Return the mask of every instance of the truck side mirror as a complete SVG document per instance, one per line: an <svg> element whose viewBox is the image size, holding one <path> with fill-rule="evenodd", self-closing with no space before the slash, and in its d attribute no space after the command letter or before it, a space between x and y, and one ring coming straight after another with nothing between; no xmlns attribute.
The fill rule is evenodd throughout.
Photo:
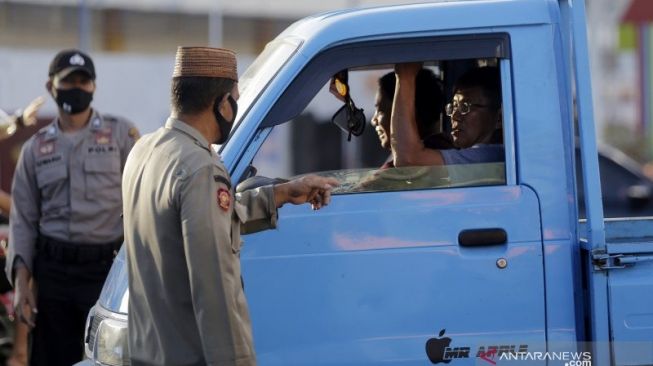
<svg viewBox="0 0 653 366"><path fill-rule="evenodd" d="M364 131L366 120L363 109L356 108L352 100L348 100L350 101L343 106L333 115L332 122L341 129L349 134L348 137L349 142L351 139L351 135L360 136Z"/></svg>

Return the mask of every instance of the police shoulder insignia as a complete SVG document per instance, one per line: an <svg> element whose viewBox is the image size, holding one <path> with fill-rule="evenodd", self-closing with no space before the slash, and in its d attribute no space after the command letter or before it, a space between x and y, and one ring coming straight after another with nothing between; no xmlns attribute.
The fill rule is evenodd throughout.
<svg viewBox="0 0 653 366"><path fill-rule="evenodd" d="M131 127L128 132L129 137L130 137L135 140L138 140L140 136L138 129L135 127Z"/></svg>
<svg viewBox="0 0 653 366"><path fill-rule="evenodd" d="M231 203L231 197L229 191L223 188L219 188L217 192L217 203L220 208L226 212L229 208Z"/></svg>

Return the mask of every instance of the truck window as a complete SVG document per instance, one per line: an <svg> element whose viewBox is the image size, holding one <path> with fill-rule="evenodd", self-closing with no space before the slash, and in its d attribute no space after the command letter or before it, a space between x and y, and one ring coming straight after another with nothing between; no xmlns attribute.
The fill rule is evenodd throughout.
<svg viewBox="0 0 653 366"><path fill-rule="evenodd" d="M250 163L258 169L258 175L276 178L289 178L311 173L336 177L342 183L334 193L374 192L459 187L507 185L504 145L512 140L504 131L501 120L505 120L500 108L508 82L504 87L498 66L502 59L509 60L507 36L499 34L467 38L441 38L434 40L419 40L395 41L381 45L346 46L330 51L310 63L289 86L259 127L272 130ZM378 115L383 106L386 122L391 118L392 95L389 102L380 100L382 79L390 74L394 77L395 62L421 62L425 71L435 80L442 95L420 98L427 93L417 93L415 104L415 120L405 122L417 124L420 141L424 148L440 151L443 162L424 160L418 163L394 166L390 145L391 133L389 126L381 126ZM492 104L484 92L462 96L457 84L469 71L480 68L495 70L497 75L496 103ZM464 131L473 129L472 117L477 114L489 114L491 110L496 110L497 119L489 130L484 130L482 139L474 137L464 146L457 146L455 141ZM337 98L334 92L334 76L345 71L349 99ZM339 113L351 103L350 113L358 115L348 123L356 125L348 130L346 118L339 118ZM487 146L491 147L492 160L483 158ZM428 117L421 117L423 109L429 109ZM396 59L398 55L406 54L406 59Z"/></svg>
<svg viewBox="0 0 653 366"><path fill-rule="evenodd" d="M497 58L457 60L424 60L423 70L418 73L415 106L415 120L402 122L415 124L423 148L440 152L446 162L429 164L428 156L422 163L395 167L390 141L391 137L390 125L395 80L393 64L356 66L346 69L349 99L338 98L333 76L321 84L304 109L295 117L274 125L271 132L253 160L252 165L256 167L259 175L286 178L312 173L338 178L341 184L334 193L398 191L422 189L500 185L506 185L506 170L503 131L499 116L492 126L470 137L463 134L476 128L472 119L482 115L490 115L490 108L500 109L481 93L465 95L473 87L468 84L457 87L457 82L472 70L480 68L497 71L497 84L501 81ZM457 146L456 139L470 139L465 146ZM499 86L496 98L500 104L502 96ZM345 114L355 115L348 123Z"/></svg>

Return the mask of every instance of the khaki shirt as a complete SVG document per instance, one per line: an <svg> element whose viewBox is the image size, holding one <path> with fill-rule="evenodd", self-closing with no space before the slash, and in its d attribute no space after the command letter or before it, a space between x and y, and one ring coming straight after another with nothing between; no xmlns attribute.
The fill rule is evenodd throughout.
<svg viewBox="0 0 653 366"><path fill-rule="evenodd" d="M123 179L124 222L129 276L129 343L132 365L256 365L250 319L242 285L239 255L241 246L240 230L243 223L254 223L259 230L264 222L267 228L276 226L277 213L272 187L268 186L245 192L235 197L229 175L219 157L198 130L183 122L170 118L164 127L152 134L144 136L135 146L127 162Z"/></svg>
<svg viewBox="0 0 653 366"><path fill-rule="evenodd" d="M9 251L6 269L8 278L12 278L14 259L20 257L31 273L37 237L41 234L58 240L86 245L101 244L119 240L122 236L121 173L128 155L139 134L132 123L124 119L100 114L94 110L87 126L72 138L62 132L56 119L31 137L23 146L17 165L12 185L12 209L10 214Z"/></svg>

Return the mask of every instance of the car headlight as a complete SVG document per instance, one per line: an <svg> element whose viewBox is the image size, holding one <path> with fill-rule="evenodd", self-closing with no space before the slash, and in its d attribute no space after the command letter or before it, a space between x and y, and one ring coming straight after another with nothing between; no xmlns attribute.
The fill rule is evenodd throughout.
<svg viewBox="0 0 653 366"><path fill-rule="evenodd" d="M85 352L87 357L93 360L96 365L119 366L130 365L128 347L128 332L127 315L111 312L96 304L91 310L87 319L85 342Z"/></svg>

